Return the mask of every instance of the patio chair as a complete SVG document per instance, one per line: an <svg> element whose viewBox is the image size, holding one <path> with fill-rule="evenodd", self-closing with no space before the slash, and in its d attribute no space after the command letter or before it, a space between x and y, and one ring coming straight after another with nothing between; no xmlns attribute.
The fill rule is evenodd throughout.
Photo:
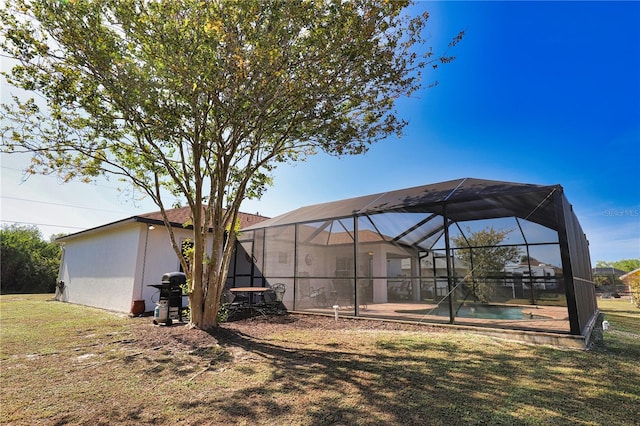
<svg viewBox="0 0 640 426"><path fill-rule="evenodd" d="M235 297L235 295L229 291L230 290L225 289L222 294L221 301L222 304L230 304L234 301Z"/></svg>
<svg viewBox="0 0 640 426"><path fill-rule="evenodd" d="M276 298L278 302L282 302L287 286L283 283L277 283L272 286L272 289L276 296Z"/></svg>
<svg viewBox="0 0 640 426"><path fill-rule="evenodd" d="M282 283L277 283L272 286L273 293L274 291L276 298L276 313L280 315L288 313L287 312L286 308L283 302L284 295L287 289L286 284Z"/></svg>
<svg viewBox="0 0 640 426"><path fill-rule="evenodd" d="M234 319L239 316L245 316L248 309L250 305L249 300L246 296L237 296L229 291L224 291L222 297L222 303L227 306L228 316L228 320Z"/></svg>
<svg viewBox="0 0 640 426"><path fill-rule="evenodd" d="M267 315L276 314L278 309L278 302L276 294L273 290L268 290L262 294L262 301L254 305L254 309L259 313L263 315Z"/></svg>
<svg viewBox="0 0 640 426"><path fill-rule="evenodd" d="M334 287L336 292L336 304L342 307L347 307L354 306L354 293L353 288L349 280L333 280Z"/></svg>
<svg viewBox="0 0 640 426"><path fill-rule="evenodd" d="M255 311L263 315L281 315L286 313L286 309L282 303L282 299L286 290L286 284L279 283L274 285L262 294L262 299L259 303L252 305Z"/></svg>

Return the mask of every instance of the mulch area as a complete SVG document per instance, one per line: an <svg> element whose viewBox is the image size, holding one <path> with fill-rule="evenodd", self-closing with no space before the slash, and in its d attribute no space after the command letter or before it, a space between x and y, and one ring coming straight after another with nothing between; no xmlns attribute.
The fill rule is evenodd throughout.
<svg viewBox="0 0 640 426"><path fill-rule="evenodd" d="M238 334L250 337L260 338L278 333L286 333L293 330L315 329L322 330L365 330L378 331L395 330L428 332L434 329L428 326L371 320L335 319L331 317L308 315L287 314L289 315L263 316L220 324L218 329L210 333L184 324L175 324L169 327L154 325L150 318L137 318L140 327L135 327L137 346L146 349L170 349L173 353L182 351L187 352L199 348L219 345L223 346L232 343ZM437 332L446 332L442 328Z"/></svg>

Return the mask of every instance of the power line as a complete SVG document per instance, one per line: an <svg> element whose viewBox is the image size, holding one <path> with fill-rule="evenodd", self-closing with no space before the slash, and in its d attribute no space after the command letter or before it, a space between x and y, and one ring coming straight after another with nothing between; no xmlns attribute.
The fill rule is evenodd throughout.
<svg viewBox="0 0 640 426"><path fill-rule="evenodd" d="M14 197L6 196L0 196L0 198L21 201L37 203L50 205L54 205L58 206L75 208L105 212L115 213L122 214L129 214L129 212L117 211L102 209L72 205L65 204L59 203L48 202L36 200L26 199Z"/></svg>
<svg viewBox="0 0 640 426"><path fill-rule="evenodd" d="M7 224L22 225L44 226L51 227L66 229L88 229L85 227L69 226L57 225L49 224L37 223L27 222L15 221L1 220L0 222Z"/></svg>

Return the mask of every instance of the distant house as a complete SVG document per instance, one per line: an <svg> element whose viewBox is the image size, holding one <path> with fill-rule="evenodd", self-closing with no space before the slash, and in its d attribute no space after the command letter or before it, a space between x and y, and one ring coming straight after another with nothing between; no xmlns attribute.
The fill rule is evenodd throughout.
<svg viewBox="0 0 640 426"><path fill-rule="evenodd" d="M595 267L597 268L593 268L593 276L596 277L612 277L619 278L626 273L625 271L612 267Z"/></svg>
<svg viewBox="0 0 640 426"><path fill-rule="evenodd" d="M627 272L613 267L597 267L593 269L593 273L594 281L598 287L597 292L604 292L604 295L608 297L613 292L614 296L618 294L618 286L621 290L624 286L623 282L619 279Z"/></svg>
<svg viewBox="0 0 640 426"><path fill-rule="evenodd" d="M623 275L619 277L622 282L627 286L629 295L632 303L636 302L640 296L640 292L638 292L640 280L640 267Z"/></svg>
<svg viewBox="0 0 640 426"><path fill-rule="evenodd" d="M173 249L160 212L154 212L125 219L62 237L56 240L63 246L63 255L59 274L57 298L63 301L122 312L129 312L134 300L144 300L147 311L152 310L157 299L157 289L148 285L159 284L163 273L181 270L180 262ZM190 208L185 208L167 210L167 214L177 241L180 245L192 236L192 227L184 225L190 220ZM268 218L255 214L240 213L240 229L256 224Z"/></svg>
<svg viewBox="0 0 640 426"><path fill-rule="evenodd" d="M561 285L561 279L559 278L562 274L562 269L556 266L543 263L534 258L525 258L519 264L507 265L504 269L508 276L504 285L509 286L521 286L523 290L529 289L532 284L535 289L542 290L554 289Z"/></svg>
<svg viewBox="0 0 640 426"><path fill-rule="evenodd" d="M619 277L622 281L626 283L630 280L635 278L636 279L640 279L640 268L634 270L627 273L625 273Z"/></svg>

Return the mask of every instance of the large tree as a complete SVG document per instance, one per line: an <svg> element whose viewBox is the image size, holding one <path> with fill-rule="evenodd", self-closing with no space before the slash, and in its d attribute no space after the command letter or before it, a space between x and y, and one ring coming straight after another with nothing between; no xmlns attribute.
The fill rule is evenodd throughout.
<svg viewBox="0 0 640 426"><path fill-rule="evenodd" d="M16 99L3 110L9 124L3 131L4 152L26 151L34 153L31 172L59 172L65 179L90 178L106 173L121 177L148 195L164 213L167 193L187 203L192 210L193 256L188 273L193 324L204 329L216 326L216 315L235 241L234 226L242 200L260 196L270 182L272 169L280 162L293 161L321 150L334 155L360 154L372 143L392 134L400 134L406 122L398 117L394 104L398 97L412 94L421 86L421 69L449 62L453 57L433 55L421 35L429 15L409 17L403 13L408 1L341 1L271 0L267 1L121 0L14 0L0 12L2 49L20 62L6 77L14 86L37 93L45 101ZM180 249L167 225L176 252L183 261ZM450 42L453 47L462 37L462 32Z"/></svg>
<svg viewBox="0 0 640 426"><path fill-rule="evenodd" d="M521 251L519 247L507 245L501 245L505 239L512 230L497 230L492 227L473 232L469 227L466 232L451 238L457 248L456 255L470 269L471 282L465 281L465 286L476 299L484 303L491 302L499 281L495 278L503 273L507 264L517 262L520 258Z"/></svg>

